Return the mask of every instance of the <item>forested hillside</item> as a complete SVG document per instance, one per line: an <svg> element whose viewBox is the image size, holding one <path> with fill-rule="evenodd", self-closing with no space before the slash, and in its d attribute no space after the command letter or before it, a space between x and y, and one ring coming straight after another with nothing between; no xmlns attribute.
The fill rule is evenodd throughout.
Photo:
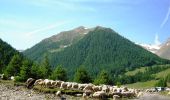
<svg viewBox="0 0 170 100"><path fill-rule="evenodd" d="M11 59L14 55L14 54L19 53L7 43L0 39L0 72L5 68L3 67L7 66Z"/></svg>
<svg viewBox="0 0 170 100"><path fill-rule="evenodd" d="M90 31L94 29L88 29L82 26L79 27L69 31L65 31L51 37L43 40L42 41L31 48L26 50L23 52L25 56L26 55L29 58L35 61L39 61L38 62L42 61L45 56L49 54L51 54L62 51L63 50L67 47L75 43L83 37Z"/></svg>
<svg viewBox="0 0 170 100"><path fill-rule="evenodd" d="M139 46L134 44L134 43L125 38L121 36L117 33L109 28L98 27L94 30L90 32L83 38L81 40L60 52L53 53L49 55L50 63L54 66L58 65L62 65L67 69L70 76L71 77L78 67L83 66L84 66L93 77L97 76L97 75L100 71L104 69L108 71L112 78L116 75L123 73L127 70L130 70L136 68L134 67L149 66L156 64L164 64L170 62L167 60L162 59Z"/></svg>

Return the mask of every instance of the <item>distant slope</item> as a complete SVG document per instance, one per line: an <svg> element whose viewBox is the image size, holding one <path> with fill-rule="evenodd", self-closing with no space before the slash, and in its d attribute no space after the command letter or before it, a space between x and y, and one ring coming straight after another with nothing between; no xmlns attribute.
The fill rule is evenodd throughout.
<svg viewBox="0 0 170 100"><path fill-rule="evenodd" d="M108 70L110 74L114 76L117 72L117 74L124 73L122 72L126 69L132 69L136 67L143 66L148 66L156 64L162 64L168 62L167 60L164 60L155 55L130 41L127 39L121 36L114 31L108 28L98 27L91 31L89 33L76 43L70 46L63 50L64 51L54 53L50 55L50 61L53 66L60 64L66 67L71 75L75 72L76 68L80 66L85 66L89 71L94 76L103 69Z"/></svg>
<svg viewBox="0 0 170 100"><path fill-rule="evenodd" d="M158 51L157 54L158 55L163 58L168 59L170 59L170 38L167 40L167 43L166 41Z"/></svg>
<svg viewBox="0 0 170 100"><path fill-rule="evenodd" d="M9 63L14 54L18 53L18 51L17 51L13 48L7 43L0 39L0 73L4 67Z"/></svg>
<svg viewBox="0 0 170 100"><path fill-rule="evenodd" d="M145 49L151 52L156 54L156 53L161 47L161 45L156 45L152 44L154 45L148 44L137 44L139 45Z"/></svg>
<svg viewBox="0 0 170 100"><path fill-rule="evenodd" d="M160 58L156 55L146 50L140 46L135 44L127 39L121 36L110 28L98 27L91 29L87 29L83 27L79 27L70 31L62 32L60 34L56 35L44 40L33 47L25 51L24 54L31 59L35 61L41 61L41 59L45 56L43 55L48 55L49 61L50 59L50 64L55 67L57 65L62 65L67 69L69 77L70 78L72 79L75 72L78 67L82 66L86 67L89 73L95 78L98 73L103 69L107 70L109 74L113 77L116 75L124 73L127 70L132 70L132 69L144 66L150 66L156 64L165 64L170 62L168 61Z"/></svg>
<svg viewBox="0 0 170 100"><path fill-rule="evenodd" d="M79 27L69 31L65 31L51 37L43 40L42 41L31 48L24 51L23 54L27 56L29 58L33 60L40 61L42 60L45 55L51 54L61 51L65 48L75 43L83 37L91 30L94 30L92 29L88 29L82 26Z"/></svg>
<svg viewBox="0 0 170 100"><path fill-rule="evenodd" d="M153 76L153 78L149 80L140 82L138 82L130 84L126 84L126 86L133 88L150 88L155 86L156 82L158 82L159 79L167 78L165 77L170 74L170 64L166 64L168 65L156 65L148 67L137 68L137 69L130 71L126 72L125 75L136 76L135 74L142 72L146 74L148 74L147 71L150 69L148 68L152 68L150 70L152 74L150 74L148 75Z"/></svg>

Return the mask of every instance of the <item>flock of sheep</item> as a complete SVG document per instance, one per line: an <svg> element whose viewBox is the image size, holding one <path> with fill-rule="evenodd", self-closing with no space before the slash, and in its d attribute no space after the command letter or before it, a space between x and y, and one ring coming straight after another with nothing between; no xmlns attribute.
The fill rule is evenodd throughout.
<svg viewBox="0 0 170 100"><path fill-rule="evenodd" d="M42 79L34 80L33 78L29 78L26 82L28 88L32 86L40 86L42 88L58 88L68 90L76 90L83 91L83 94L78 94L81 96L85 98L89 97L98 98L105 98L110 97L117 98L124 97L129 98L138 97L143 93L139 91L141 90L126 88L128 87L120 87L108 85L95 85L90 83L86 84L82 84L74 82L66 82L58 80L56 80ZM56 95L61 96L61 91L58 91L56 94Z"/></svg>

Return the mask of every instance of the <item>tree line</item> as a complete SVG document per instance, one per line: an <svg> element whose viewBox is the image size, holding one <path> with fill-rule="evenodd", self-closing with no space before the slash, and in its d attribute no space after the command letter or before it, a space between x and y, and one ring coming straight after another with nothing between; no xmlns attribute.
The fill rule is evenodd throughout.
<svg viewBox="0 0 170 100"><path fill-rule="evenodd" d="M18 81L23 82L27 80L27 79L31 77L37 79L47 79L45 78L56 80L68 81L69 80L68 77L67 70L61 65L59 65L54 68L51 67L48 60L48 57L46 56L43 61L39 64L36 63L31 61L30 60L20 56L20 55L16 54L18 55L14 55L10 62L4 71L4 79L7 79L11 77L11 76L15 76L15 81ZM92 82L96 84L111 84L111 80L109 75L105 70L101 71L96 79L93 80L89 73L88 72L85 67L81 66L76 70L76 71L74 75L74 79L69 81L73 81L80 83L88 83Z"/></svg>
<svg viewBox="0 0 170 100"><path fill-rule="evenodd" d="M130 76L130 75L121 74L121 71L118 75L118 73L110 74L109 75L108 70L102 70L98 73L96 77L92 76L89 72L85 66L81 66L77 68L74 75L73 74L73 79L70 79L69 76L68 69L67 69L61 65L58 65L55 67L50 66L49 61L47 55L44 59L40 64L38 64L32 61L17 54L18 55L14 55L10 62L4 71L3 71L5 75L3 79L7 79L11 76L15 76L15 80L24 82L25 81L29 78L31 77L37 79L47 79L45 78L56 80L68 81L72 81L80 83L85 83L104 84L109 84L113 85L128 84L138 82L143 82L155 79L155 76L151 75L167 69L168 68L170 68L170 65L158 66L151 66L146 68L144 72L138 72L134 75ZM169 77L166 79L170 79L170 74ZM159 84L163 81L161 79L161 81Z"/></svg>

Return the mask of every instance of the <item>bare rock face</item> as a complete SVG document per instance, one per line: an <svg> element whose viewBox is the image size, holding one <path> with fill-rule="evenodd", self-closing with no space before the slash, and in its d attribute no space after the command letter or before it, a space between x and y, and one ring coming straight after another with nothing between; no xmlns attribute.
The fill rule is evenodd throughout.
<svg viewBox="0 0 170 100"><path fill-rule="evenodd" d="M168 59L170 60L170 37L164 44L163 43L161 47L156 53L156 54L163 58Z"/></svg>

